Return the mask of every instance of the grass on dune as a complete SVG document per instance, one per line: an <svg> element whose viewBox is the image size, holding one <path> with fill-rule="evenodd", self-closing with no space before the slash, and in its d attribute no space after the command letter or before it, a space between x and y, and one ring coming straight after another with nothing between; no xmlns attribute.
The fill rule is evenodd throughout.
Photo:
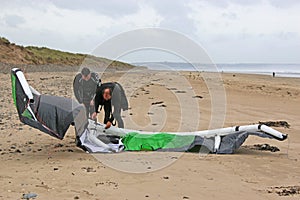
<svg viewBox="0 0 300 200"><path fill-rule="evenodd" d="M117 67L133 68L133 66L127 63L124 63L119 61L115 61L104 58L86 54L78 53L73 53L52 49L45 47L28 46L26 47L12 43L7 39L3 37L0 37L0 62L6 63L23 64L53 64L73 66L78 66L84 64L95 66L99 66L99 65L103 66L108 65L113 67Z"/></svg>

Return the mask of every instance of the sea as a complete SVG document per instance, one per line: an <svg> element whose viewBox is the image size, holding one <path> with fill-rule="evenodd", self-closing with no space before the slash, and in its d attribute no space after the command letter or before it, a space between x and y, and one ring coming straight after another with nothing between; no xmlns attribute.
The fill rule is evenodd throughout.
<svg viewBox="0 0 300 200"><path fill-rule="evenodd" d="M146 67L151 70L165 70L188 71L196 71L215 72L234 73L255 74L268 75L272 76L274 72L276 77L287 77L300 78L300 64L279 64L259 63L251 64L253 63L230 64L206 64L196 63L190 64L192 63L162 62L141 62L139 63L131 63L137 66L142 66Z"/></svg>

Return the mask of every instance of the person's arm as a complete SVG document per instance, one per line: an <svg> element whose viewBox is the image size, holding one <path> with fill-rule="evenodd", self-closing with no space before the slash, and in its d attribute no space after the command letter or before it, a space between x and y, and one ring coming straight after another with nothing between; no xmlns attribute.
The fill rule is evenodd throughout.
<svg viewBox="0 0 300 200"><path fill-rule="evenodd" d="M112 114L111 101L108 101L104 103L104 108L105 114L104 123L106 124L108 122L112 123L114 119L113 115Z"/></svg>
<svg viewBox="0 0 300 200"><path fill-rule="evenodd" d="M90 98L92 101L95 97L95 95L97 91L97 89L99 85L99 78L98 74L93 72L91 76L92 85L91 88L92 86L91 90L92 92Z"/></svg>
<svg viewBox="0 0 300 200"><path fill-rule="evenodd" d="M80 88L79 79L80 79L79 75L76 75L73 82L73 90L75 97L79 103L82 103L82 101L80 93Z"/></svg>
<svg viewBox="0 0 300 200"><path fill-rule="evenodd" d="M94 83L94 88L95 94L97 89L97 88L101 86L101 80L96 72L95 74L94 72L94 80L95 78Z"/></svg>
<svg viewBox="0 0 300 200"><path fill-rule="evenodd" d="M94 98L94 104L93 108L94 106L94 111L91 118L94 119L98 118L97 117L97 113L99 113L99 108L102 97L102 93L100 88L99 87L96 91L96 94Z"/></svg>
<svg viewBox="0 0 300 200"><path fill-rule="evenodd" d="M101 99L101 92L102 91L98 90L97 89L96 94L94 98L94 104L95 112L98 113L99 113L99 107Z"/></svg>

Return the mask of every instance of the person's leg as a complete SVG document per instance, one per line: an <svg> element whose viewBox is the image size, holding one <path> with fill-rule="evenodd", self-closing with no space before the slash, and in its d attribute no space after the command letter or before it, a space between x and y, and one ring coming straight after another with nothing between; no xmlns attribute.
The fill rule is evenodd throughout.
<svg viewBox="0 0 300 200"><path fill-rule="evenodd" d="M114 110L113 115L117 122L119 128L124 128L124 124L123 120L121 116L121 106L114 106Z"/></svg>
<svg viewBox="0 0 300 200"><path fill-rule="evenodd" d="M112 97L112 104L114 108L113 109L113 115L118 124L119 129L120 128L124 128L124 123L122 118L121 117L121 99L122 97L121 90L118 84L117 84L114 89Z"/></svg>
<svg viewBox="0 0 300 200"><path fill-rule="evenodd" d="M90 117L90 102L83 102L83 103L85 107L87 119L88 118Z"/></svg>
<svg viewBox="0 0 300 200"><path fill-rule="evenodd" d="M90 118L95 111L95 106L93 105L94 106L89 105L89 114Z"/></svg>

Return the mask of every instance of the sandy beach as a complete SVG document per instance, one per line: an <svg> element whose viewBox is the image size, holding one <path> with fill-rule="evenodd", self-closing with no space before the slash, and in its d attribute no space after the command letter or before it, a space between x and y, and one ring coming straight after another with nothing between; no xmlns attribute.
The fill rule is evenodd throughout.
<svg viewBox="0 0 300 200"><path fill-rule="evenodd" d="M233 74L226 73L217 75L219 81L213 81L211 74L191 72L175 72L133 71L129 73L119 72L108 72L102 75L102 82L117 81L122 83L126 91L130 104L130 109L123 113L126 128L149 130L176 131L190 131L214 127L253 124L263 121L287 121L291 128L275 127L280 131L289 135L289 139L283 142L254 137L250 137L236 153L231 155L202 155L194 153L129 152L118 154L102 154L94 156L86 153L74 145L74 127L70 128L64 140L60 141L21 123L18 119L17 113L12 101L10 75L0 73L1 94L0 99L0 169L0 199L21 199L22 194L32 192L38 194L37 199L129 199L225 199L300 199L300 78L284 78L261 75ZM69 97L73 96L72 83L75 73L71 72L50 72L34 72L25 74L30 84L41 93ZM253 145L266 143L279 148L278 152L255 150ZM224 113L216 116L215 113Z"/></svg>

